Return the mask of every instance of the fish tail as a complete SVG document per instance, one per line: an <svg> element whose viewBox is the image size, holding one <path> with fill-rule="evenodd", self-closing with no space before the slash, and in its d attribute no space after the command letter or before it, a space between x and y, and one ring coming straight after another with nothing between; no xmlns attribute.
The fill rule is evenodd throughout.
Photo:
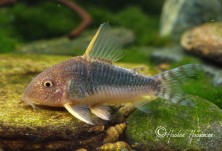
<svg viewBox="0 0 222 151"><path fill-rule="evenodd" d="M186 64L188 65L181 66L161 73L155 76L154 76L159 82L158 89L156 89L156 95L161 98L163 98L172 102L173 103L175 103L188 106L194 106L194 104L190 101L187 98L185 94L182 90L181 88L181 84L188 78L194 76L197 72L198 71L202 69L200 65L196 64Z"/></svg>

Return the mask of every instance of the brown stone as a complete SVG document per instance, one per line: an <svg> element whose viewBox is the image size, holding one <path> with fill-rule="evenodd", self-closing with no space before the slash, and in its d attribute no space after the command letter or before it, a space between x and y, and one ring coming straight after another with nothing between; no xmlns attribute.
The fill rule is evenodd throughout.
<svg viewBox="0 0 222 151"><path fill-rule="evenodd" d="M215 23L209 23L198 26L185 32L182 36L181 40L181 44L186 51L193 53L201 57L206 58L218 63L222 64L222 22L219 22Z"/></svg>

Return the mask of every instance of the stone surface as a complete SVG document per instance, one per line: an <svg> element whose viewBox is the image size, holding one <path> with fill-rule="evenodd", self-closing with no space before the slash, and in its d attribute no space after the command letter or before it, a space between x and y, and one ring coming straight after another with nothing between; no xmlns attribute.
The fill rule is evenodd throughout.
<svg viewBox="0 0 222 151"><path fill-rule="evenodd" d="M190 30L186 31L183 35L181 39L181 44L184 48L184 49L197 55L211 60L212 61L222 64L222 22L217 22L219 23L210 23L199 26L196 27Z"/></svg>
<svg viewBox="0 0 222 151"><path fill-rule="evenodd" d="M211 76L212 76L212 84L217 87L222 87L222 69L221 67L207 64L204 64L203 67L204 71Z"/></svg>
<svg viewBox="0 0 222 151"><path fill-rule="evenodd" d="M32 54L32 53L39 54L48 54L67 55L76 55L83 54L89 43L94 35L96 31L97 30L92 30L94 31L84 33L79 37L77 39L71 40L67 39L67 37L59 38L48 40L43 40L34 42L27 44L24 45L17 48L17 52L19 53ZM134 35L132 31L124 28L113 28L112 31L115 36L116 34L116 36L123 46L126 46L133 43L135 39Z"/></svg>
<svg viewBox="0 0 222 151"><path fill-rule="evenodd" d="M149 103L151 104L146 106L153 111L149 115L139 111L135 111L134 113L130 115L127 122L128 122L126 133L128 140L132 142L137 149L145 151L152 150L222 150L222 110L215 105L199 97L189 96L189 97L196 105L195 107L181 106L174 104L170 104L163 100L159 99Z"/></svg>
<svg viewBox="0 0 222 151"><path fill-rule="evenodd" d="M182 60L184 56L182 48L178 46L173 46L175 47L167 48L159 48L153 51L153 53L151 55L151 59L156 63L164 63L168 62L170 63L174 62L178 62Z"/></svg>
<svg viewBox="0 0 222 151"><path fill-rule="evenodd" d="M167 36L178 37L178 35L187 29L205 22L208 22L214 20L222 20L221 15L222 11L221 10L221 6L222 4L220 0L210 0L212 1L206 0L166 0L163 7L162 11L160 27L160 35L163 36Z"/></svg>

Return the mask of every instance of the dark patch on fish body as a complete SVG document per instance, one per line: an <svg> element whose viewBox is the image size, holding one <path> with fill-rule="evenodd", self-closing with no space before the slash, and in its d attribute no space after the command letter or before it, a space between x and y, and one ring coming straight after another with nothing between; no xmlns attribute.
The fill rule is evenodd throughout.
<svg viewBox="0 0 222 151"><path fill-rule="evenodd" d="M120 88L124 89L126 88L133 91L138 89L140 87L146 88L152 90L160 89L157 87L158 83L154 78L150 77L150 78L142 75L136 74L126 69L115 66L111 64L98 61L88 61L81 57L78 57L65 61L61 67L63 71L64 76L67 80L67 93L69 97L69 100L81 99L88 95L93 95L105 88Z"/></svg>
<svg viewBox="0 0 222 151"><path fill-rule="evenodd" d="M112 86L116 87L127 86L147 86L148 82L149 84L150 79L144 76L130 72L130 71L123 68L117 67L113 65L99 62L95 61L97 62L92 62L89 69L90 69L92 74L89 75L91 80L91 84L93 84L95 88L96 87L95 83L96 83L100 86Z"/></svg>

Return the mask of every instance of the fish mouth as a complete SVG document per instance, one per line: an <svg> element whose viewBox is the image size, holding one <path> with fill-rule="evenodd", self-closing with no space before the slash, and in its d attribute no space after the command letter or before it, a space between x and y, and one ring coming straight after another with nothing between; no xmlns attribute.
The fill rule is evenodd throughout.
<svg viewBox="0 0 222 151"><path fill-rule="evenodd" d="M29 105L34 109L36 109L37 108L35 104L39 104L33 101L25 95L23 93L22 100L28 105Z"/></svg>

